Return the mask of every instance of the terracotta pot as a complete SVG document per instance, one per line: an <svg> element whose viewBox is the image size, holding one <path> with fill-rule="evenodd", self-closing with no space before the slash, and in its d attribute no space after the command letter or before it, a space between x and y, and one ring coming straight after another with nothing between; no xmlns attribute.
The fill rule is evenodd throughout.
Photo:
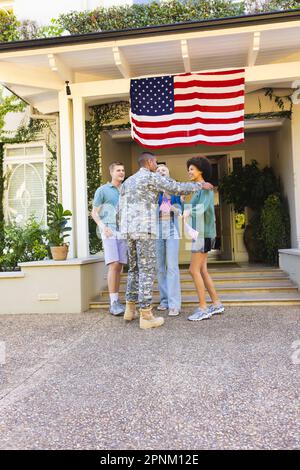
<svg viewBox="0 0 300 470"><path fill-rule="evenodd" d="M68 253L68 245L62 245L64 246L50 247L51 253L53 260L59 261L66 260Z"/></svg>

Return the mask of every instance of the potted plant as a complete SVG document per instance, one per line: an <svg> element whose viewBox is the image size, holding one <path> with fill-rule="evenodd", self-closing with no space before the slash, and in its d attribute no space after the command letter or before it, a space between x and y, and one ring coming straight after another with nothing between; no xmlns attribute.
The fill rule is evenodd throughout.
<svg viewBox="0 0 300 470"><path fill-rule="evenodd" d="M73 213L69 210L64 210L63 205L59 203L54 206L54 210L50 213L49 218L48 226L47 235L49 241L50 249L53 260L61 261L66 259L68 254L68 245L64 240L69 236L69 232L73 229L71 227L67 227L68 222Z"/></svg>
<svg viewBox="0 0 300 470"><path fill-rule="evenodd" d="M269 196L275 193L280 193L280 184L271 167L260 169L256 160L252 160L250 164L238 168L222 178L220 185L220 191L223 198L226 203L233 204L235 212L238 213L243 212L247 207L251 212L251 216L244 233L244 241L249 257L250 262L266 261L266 253L265 238L262 229L262 212L265 202Z"/></svg>

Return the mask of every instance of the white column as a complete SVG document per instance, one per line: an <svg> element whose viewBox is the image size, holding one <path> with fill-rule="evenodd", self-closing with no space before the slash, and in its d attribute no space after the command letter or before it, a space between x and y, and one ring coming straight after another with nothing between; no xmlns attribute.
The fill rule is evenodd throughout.
<svg viewBox="0 0 300 470"><path fill-rule="evenodd" d="M294 176L293 180L294 184L295 211L295 214L291 214L291 217L294 217L294 221L296 232L296 246L293 247L300 249L300 104L294 104L293 109L291 126L292 132L292 147L293 169Z"/></svg>
<svg viewBox="0 0 300 470"><path fill-rule="evenodd" d="M61 202L65 210L71 210L73 215L68 225L74 229L70 232L70 236L65 240L70 244L69 249L68 257L72 258L76 257L76 231L75 222L74 185L73 149L73 130L72 107L72 102L67 96L65 90L64 90L59 93L59 124L60 146L60 155L61 197Z"/></svg>
<svg viewBox="0 0 300 470"><path fill-rule="evenodd" d="M74 133L74 152L75 174L75 189L76 211L77 257L81 258L89 256L89 241L88 218L87 184L86 153L85 122L85 104L84 99L80 96L75 96L73 99L73 111Z"/></svg>

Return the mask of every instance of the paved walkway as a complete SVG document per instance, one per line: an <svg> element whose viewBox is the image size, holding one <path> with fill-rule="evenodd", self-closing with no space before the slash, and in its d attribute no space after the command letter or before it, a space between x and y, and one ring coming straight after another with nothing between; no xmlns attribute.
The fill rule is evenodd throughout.
<svg viewBox="0 0 300 470"><path fill-rule="evenodd" d="M157 330L141 331L136 323L124 326L123 319L113 317L104 312L91 312L80 315L44 315L0 316L0 340L6 343L6 365L0 366L0 449L234 449L300 448L300 307L230 307L224 315L197 324L186 321L188 310L179 318L168 318L164 327Z"/></svg>

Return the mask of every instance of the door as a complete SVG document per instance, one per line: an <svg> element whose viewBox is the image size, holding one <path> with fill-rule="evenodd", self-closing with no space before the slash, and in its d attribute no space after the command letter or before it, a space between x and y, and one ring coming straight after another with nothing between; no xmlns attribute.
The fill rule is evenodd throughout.
<svg viewBox="0 0 300 470"><path fill-rule="evenodd" d="M232 230L232 210L230 205L220 196L220 230L221 234L220 239L220 248L219 259L224 260L233 260ZM219 177L220 179L228 173L229 167L229 158L227 155L223 155L219 160Z"/></svg>
<svg viewBox="0 0 300 470"><path fill-rule="evenodd" d="M248 254L244 242L244 234L245 228L247 221L247 212L245 209L242 213L237 213L233 209L231 210L232 216L232 230L233 252L233 256L234 260L240 262L244 262L248 261ZM236 154L231 154L230 159L230 171L237 169L245 165L245 157L244 153L240 153L240 154L236 152Z"/></svg>

